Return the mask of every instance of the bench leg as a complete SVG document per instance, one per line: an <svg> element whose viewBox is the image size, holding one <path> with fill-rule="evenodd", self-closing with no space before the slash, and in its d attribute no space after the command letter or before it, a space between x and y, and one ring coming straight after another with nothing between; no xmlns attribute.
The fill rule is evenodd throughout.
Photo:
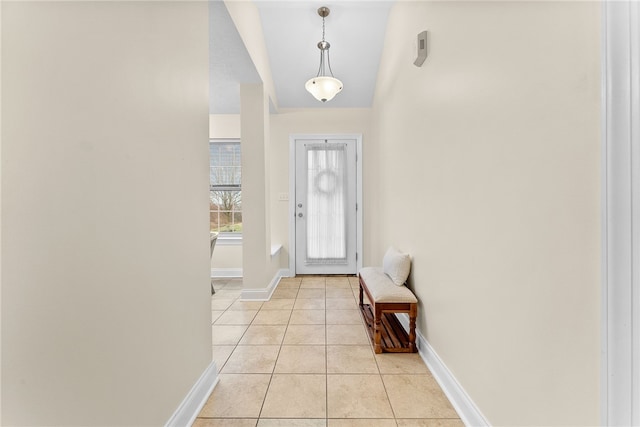
<svg viewBox="0 0 640 427"><path fill-rule="evenodd" d="M374 308L374 353L378 354L382 353L381 338L381 329L382 309L377 305L373 302Z"/></svg>
<svg viewBox="0 0 640 427"><path fill-rule="evenodd" d="M363 287L361 282L359 285L359 304L362 308L363 304Z"/></svg>
<svg viewBox="0 0 640 427"><path fill-rule="evenodd" d="M417 308L417 304L411 304L410 309L409 316L410 320L409 337L409 347L412 352L417 352L416 343L415 345L416 339L416 326Z"/></svg>

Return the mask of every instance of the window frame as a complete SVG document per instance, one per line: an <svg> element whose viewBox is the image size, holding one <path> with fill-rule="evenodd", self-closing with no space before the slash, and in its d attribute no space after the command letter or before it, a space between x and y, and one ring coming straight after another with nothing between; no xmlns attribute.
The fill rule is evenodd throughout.
<svg viewBox="0 0 640 427"><path fill-rule="evenodd" d="M217 243L221 245L238 245L242 244L242 232L218 232L218 238ZM241 146L241 138L209 138L209 151L212 144L221 145L236 145ZM237 187L236 185L216 186L215 190L224 191L239 191L241 194L240 198L242 199L242 168L240 164L240 183ZM211 199L211 193L214 187L211 183L211 155L210 153L209 163L210 175L209 187L210 201ZM241 208L239 212L243 212ZM211 216L211 209L210 214Z"/></svg>

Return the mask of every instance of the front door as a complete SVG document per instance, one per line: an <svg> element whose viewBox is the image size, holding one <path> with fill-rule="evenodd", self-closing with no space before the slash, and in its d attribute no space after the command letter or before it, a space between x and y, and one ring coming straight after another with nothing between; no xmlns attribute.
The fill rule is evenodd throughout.
<svg viewBox="0 0 640 427"><path fill-rule="evenodd" d="M356 155L357 143L356 139L305 139L295 141L295 224L296 242L295 257L297 274L355 274L357 270L357 234Z"/></svg>

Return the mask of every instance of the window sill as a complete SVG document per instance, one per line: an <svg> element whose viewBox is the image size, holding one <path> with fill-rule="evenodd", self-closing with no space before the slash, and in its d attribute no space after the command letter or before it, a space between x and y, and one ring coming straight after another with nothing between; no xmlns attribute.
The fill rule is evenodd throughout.
<svg viewBox="0 0 640 427"><path fill-rule="evenodd" d="M226 235L219 235L217 241L217 245L226 246L235 246L242 245L242 235L238 236Z"/></svg>
<svg viewBox="0 0 640 427"><path fill-rule="evenodd" d="M272 258L279 254L282 248L282 245L280 244L273 244L271 247L271 256Z"/></svg>

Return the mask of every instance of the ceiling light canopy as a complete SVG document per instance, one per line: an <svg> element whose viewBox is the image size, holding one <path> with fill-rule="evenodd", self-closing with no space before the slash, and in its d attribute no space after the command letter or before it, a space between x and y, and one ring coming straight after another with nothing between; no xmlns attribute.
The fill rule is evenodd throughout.
<svg viewBox="0 0 640 427"><path fill-rule="evenodd" d="M325 18L330 14L330 9L326 7L320 7L317 12L322 18L322 40L316 45L320 50L320 64L317 76L310 79L306 82L305 87L317 100L324 102L328 101L334 98L336 94L342 90L343 86L342 82L333 76L330 64L329 55L329 50L330 46L329 42L325 41ZM326 71L328 68L329 74Z"/></svg>

